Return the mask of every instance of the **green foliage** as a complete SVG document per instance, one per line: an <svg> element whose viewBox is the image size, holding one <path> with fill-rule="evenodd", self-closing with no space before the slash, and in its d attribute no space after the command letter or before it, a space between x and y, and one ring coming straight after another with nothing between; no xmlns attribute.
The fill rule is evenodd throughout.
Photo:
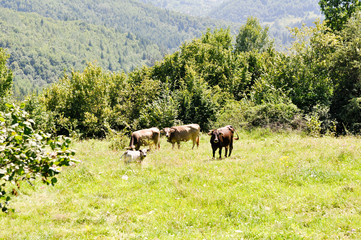
<svg viewBox="0 0 361 240"><path fill-rule="evenodd" d="M360 10L361 10L361 2L358 0L320 0L319 3L322 12L325 16L325 20L326 24L330 29L334 31L338 31L342 30L344 26L347 22L350 17L356 12Z"/></svg>
<svg viewBox="0 0 361 240"><path fill-rule="evenodd" d="M82 0L55 2L51 0L32 0L28 1L18 0L10 2L5 0L0 2L0 15L3 34L0 38L0 47L8 48L11 55L10 66L14 73L14 91L17 98L21 99L26 95L34 92L38 93L50 83L56 82L64 73L69 74L71 70L79 71L85 67L88 61L97 61L102 68L111 71L124 71L129 72L143 65L152 66L164 53L176 48L184 41L201 35L207 28L225 24L219 21L193 18L163 10L131 0L122 1L110 0L105 3L99 0Z"/></svg>
<svg viewBox="0 0 361 240"><path fill-rule="evenodd" d="M109 148L114 151L121 151L125 149L125 148L129 146L129 141L130 141L129 137L130 133L125 129L124 129L120 131L112 131L108 133L107 137L107 141L109 141Z"/></svg>
<svg viewBox="0 0 361 240"><path fill-rule="evenodd" d="M360 38L361 30L361 14L356 14L344 27L340 34L341 39L335 52L332 56L332 59L330 67L330 76L334 81L335 89L330 108L331 115L338 121L338 132L346 131L346 130L359 133L361 120L359 100L361 96L361 86L360 82L361 66L361 54L359 49L361 42Z"/></svg>
<svg viewBox="0 0 361 240"><path fill-rule="evenodd" d="M4 97L9 94L13 83L12 75L12 71L7 67L6 63L9 56L4 49L0 48L0 95L1 97L0 98Z"/></svg>
<svg viewBox="0 0 361 240"><path fill-rule="evenodd" d="M132 129L138 128L138 118L142 109L159 97L160 82L147 78L146 76L147 68L132 72L128 79L125 74L112 73L103 71L102 68L89 63L82 73L73 71L71 76L67 75L57 83L49 87L43 94L42 101L47 111L51 111L54 115L58 133L69 135L77 131L83 138L92 137L105 137L110 130L120 130L125 128Z"/></svg>
<svg viewBox="0 0 361 240"><path fill-rule="evenodd" d="M55 121L58 133L70 134L77 129L85 137L97 136L103 138L108 131L109 124L108 119L113 119L112 113L112 108L116 102L114 94L119 93L115 89L121 88L125 81L124 76L115 74L104 73L102 69L91 64L88 64L83 73L73 71L71 76L66 75L57 83L45 90L42 100L45 106L46 110L52 111L55 115ZM111 98L113 98L113 103L111 104Z"/></svg>
<svg viewBox="0 0 361 240"><path fill-rule="evenodd" d="M240 29L238 34L236 38L235 51L238 52L261 51L265 51L271 44L271 43L268 36L268 27L263 28L260 24L258 19L253 17L249 17L247 20L246 24L243 25Z"/></svg>
<svg viewBox="0 0 361 240"><path fill-rule="evenodd" d="M139 124L140 127L143 128L151 126L156 126L162 128L176 125L177 119L180 118L178 107L179 103L175 94L171 94L168 88L166 88L159 98L155 100L146 106L140 111Z"/></svg>
<svg viewBox="0 0 361 240"><path fill-rule="evenodd" d="M16 185L20 189L20 183L24 181L31 181L40 176L44 183L54 185L57 181L56 175L60 173L62 166L70 166L74 161L71 157L75 155L75 152L69 148L71 141L67 138L63 138L59 137L51 140L50 135L33 129L34 121L28 118L28 114L22 109L14 105L6 104L7 110L4 112L0 112L0 203L0 207L4 212L8 211L8 205L12 194L17 195ZM13 188L11 191L11 185Z"/></svg>
<svg viewBox="0 0 361 240"><path fill-rule="evenodd" d="M135 68L142 65L152 65L154 61L161 58L161 51L156 45L115 29L94 25L81 21L68 21L64 22L43 17L39 15L35 14L15 12L11 10L0 8L0 17L2 20L3 34L0 38L0 47L7 48L11 56L9 59L9 67L14 71L14 93L17 98L22 98L26 95L34 92L37 93L43 88L52 83L56 82L66 74L70 74L71 70L80 70L85 68L88 61L96 61L98 65L107 70L119 72L123 70L129 72Z"/></svg>
<svg viewBox="0 0 361 240"><path fill-rule="evenodd" d="M329 65L331 62L331 57L338 44L338 37L332 33L326 32L324 24L316 23L315 27L294 28L292 31L296 39L291 49L291 54L287 55L281 53L275 58L274 65L270 70L272 71L267 80L277 88L283 89L288 95L294 104L306 113L311 112L313 107L318 104L325 105L329 105L331 100L334 89L334 85L329 75Z"/></svg>
<svg viewBox="0 0 361 240"><path fill-rule="evenodd" d="M0 0L0 6L13 9L18 11L35 12L42 16L64 21L68 21L81 20L92 24L106 26L117 29L124 33L129 33L134 37L141 37L145 41L149 41L156 44L163 49L172 49L178 47L183 41L198 36L209 27L225 26L225 22L208 19L201 19L183 15L177 13L164 10L133 0L125 0L121 1L115 0L109 0L105 2L102 0L64 0L61 2L55 2L51 0L31 0L27 1L19 0L15 0L10 2L6 0Z"/></svg>
<svg viewBox="0 0 361 240"><path fill-rule="evenodd" d="M218 126L231 125L239 128L243 127L247 128L262 127L269 127L274 129L285 128L295 128L300 127L301 123L297 122L300 115L300 110L291 101L281 89L277 89L263 81L259 80L253 86L251 92L248 97L243 98L241 101L228 101L218 116L216 124Z"/></svg>

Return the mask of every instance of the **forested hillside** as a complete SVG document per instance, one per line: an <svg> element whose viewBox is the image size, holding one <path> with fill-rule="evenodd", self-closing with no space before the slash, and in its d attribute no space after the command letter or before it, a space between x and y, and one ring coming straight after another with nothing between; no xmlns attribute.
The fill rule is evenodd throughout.
<svg viewBox="0 0 361 240"><path fill-rule="evenodd" d="M185 40L200 36L207 28L222 27L228 26L225 23L221 24L219 21L196 18L157 8L140 2L135 0L124 0L120 1L116 0L60 0L56 1L50 0L0 0L0 6L18 11L29 12L35 12L43 16L64 21L77 20L84 20L90 23L117 29L122 32L130 32L149 40L157 44L164 49L169 49L176 48Z"/></svg>
<svg viewBox="0 0 361 240"><path fill-rule="evenodd" d="M206 0L198 1L186 0L182 1L172 0L141 0L141 1L154 4L156 6L196 16L203 16L215 19L224 20L237 23L245 23L249 16L257 17L264 26L266 25L270 27L270 35L275 38L277 45L290 45L292 39L287 27L300 27L304 22L307 26L311 26L318 18L322 18L317 0L307 0L303 1L297 0L286 1L280 0L258 0L254 1L250 0L224 0L220 1Z"/></svg>
<svg viewBox="0 0 361 240"><path fill-rule="evenodd" d="M220 25L214 21L185 16L165 10L158 9L149 5L132 0L120 1L113 0L103 1L63 0L59 1L43 0L0 0L0 18L2 30L0 37L0 47L7 49L10 55L9 64L14 73L14 89L16 97L22 97L33 91L38 91L42 86L56 81L62 76L64 71L79 70L85 67L87 61L97 61L99 66L110 71L128 71L143 65L149 66L176 48L183 42L198 36L208 28L214 28L216 25L226 27L226 24Z"/></svg>
<svg viewBox="0 0 361 240"><path fill-rule="evenodd" d="M136 67L143 65L153 65L154 61L160 59L162 55L157 44L151 44L147 41L137 39L136 36L130 33L126 34L113 29L86 23L82 21L61 21L43 17L34 13L22 13L7 9L0 9L1 32L0 43L0 47L8 49L7 51L10 55L9 64L15 75L15 82L14 91L17 96L23 96L30 91L35 91L50 83L57 81L66 71L83 69L88 61L96 61L98 65L111 71L130 71Z"/></svg>
<svg viewBox="0 0 361 240"><path fill-rule="evenodd" d="M175 11L187 14L194 16L208 16L208 14L219 6L224 2L226 2L226 0L200 0L196 1L192 0L184 0L180 1L176 0L141 0L141 1L146 3L150 3L158 7L163 8L169 9Z"/></svg>

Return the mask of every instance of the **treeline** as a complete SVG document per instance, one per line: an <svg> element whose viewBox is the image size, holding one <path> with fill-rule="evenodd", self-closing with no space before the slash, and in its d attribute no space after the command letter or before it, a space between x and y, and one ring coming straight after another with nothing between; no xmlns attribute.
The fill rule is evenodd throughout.
<svg viewBox="0 0 361 240"><path fill-rule="evenodd" d="M361 129L359 73L360 73L360 54L357 47L360 43L361 19L360 14L355 14L340 32L331 31L326 25L318 23L312 28L293 29L294 34L297 40L288 54L276 51L267 36L267 29L262 29L257 20L251 17L239 31L235 46L229 30L208 31L198 38L181 46L179 51L167 56L152 67L144 67L133 71L127 75L104 71L99 67L90 65L82 72L75 72L65 77L45 91L41 101L47 111L53 114L56 132L68 134L77 130L85 137L103 137L113 130L132 130L155 126L160 128L181 123L199 123L204 132L215 126L231 124L238 128L242 127L303 128L315 134L331 132L345 133L350 132L359 133ZM251 33L255 38L244 38Z"/></svg>

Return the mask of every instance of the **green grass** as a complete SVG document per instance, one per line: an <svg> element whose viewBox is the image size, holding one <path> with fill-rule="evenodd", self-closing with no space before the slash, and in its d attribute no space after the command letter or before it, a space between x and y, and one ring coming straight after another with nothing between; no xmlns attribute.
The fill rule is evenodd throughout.
<svg viewBox="0 0 361 240"><path fill-rule="evenodd" d="M109 150L109 142L92 140L74 143L73 148L77 150L77 158L83 161L74 167L65 168L59 176L57 184L53 187L38 183L33 187L23 184L20 196L13 198L12 206L16 213L0 214L0 239L215 239L361 239L361 146L359 137L330 138L332 137L314 138L294 133L273 134L267 131L256 131L252 133L240 132L240 140L236 141L231 158L211 160L212 153L208 135L202 135L199 149L191 151L191 142L183 143L180 150L172 150L171 145L162 139L160 151L150 153L142 164L124 164L118 158L123 153Z"/></svg>

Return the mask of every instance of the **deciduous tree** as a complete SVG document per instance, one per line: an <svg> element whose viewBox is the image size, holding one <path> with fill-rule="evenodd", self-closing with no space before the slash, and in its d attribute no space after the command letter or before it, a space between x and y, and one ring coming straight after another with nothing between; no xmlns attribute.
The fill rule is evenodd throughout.
<svg viewBox="0 0 361 240"><path fill-rule="evenodd" d="M319 3L321 10L325 16L325 21L328 27L329 27L334 31L340 31L352 15L352 14L361 9L361 2L358 0L320 0Z"/></svg>

